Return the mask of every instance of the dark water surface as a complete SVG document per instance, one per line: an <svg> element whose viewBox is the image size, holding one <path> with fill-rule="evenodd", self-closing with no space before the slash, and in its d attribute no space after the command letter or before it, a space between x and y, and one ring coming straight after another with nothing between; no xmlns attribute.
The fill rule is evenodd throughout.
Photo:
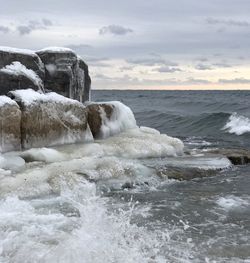
<svg viewBox="0 0 250 263"><path fill-rule="evenodd" d="M150 215L145 217L138 215L133 219L138 225L147 226L154 229L168 229L169 238L160 252L166 262L250 262L250 166L246 165L218 171L216 176L180 182L165 182L154 189L142 188L123 191L113 191L107 195L113 197L113 202L119 204L124 201L124 205L131 199L138 202L138 208L146 209ZM222 148L222 147L250 149L250 91L93 91L91 99L99 101L120 100L131 108L135 115L138 125L153 127L169 135L178 137L185 142L186 147L193 149ZM223 129L227 123L229 128Z"/></svg>

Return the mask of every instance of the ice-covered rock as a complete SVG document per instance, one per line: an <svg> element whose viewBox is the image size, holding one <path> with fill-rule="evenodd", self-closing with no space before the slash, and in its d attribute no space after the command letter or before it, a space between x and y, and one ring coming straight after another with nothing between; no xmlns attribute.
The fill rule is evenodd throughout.
<svg viewBox="0 0 250 263"><path fill-rule="evenodd" d="M45 66L45 81L44 83L45 89L53 91L70 98L75 99L79 101L89 101L89 95L91 79L90 79L88 71L88 67L83 60L78 57L71 49L65 48L49 47L36 52L41 59Z"/></svg>
<svg viewBox="0 0 250 263"><path fill-rule="evenodd" d="M130 108L118 101L112 101L114 102L93 103L87 104L88 116L88 122L94 138L105 138L136 127L136 121L134 117L133 113Z"/></svg>
<svg viewBox="0 0 250 263"><path fill-rule="evenodd" d="M3 152L15 150L20 150L21 148L21 134L20 130L21 122L21 112L17 103L6 96L0 96L0 152Z"/></svg>
<svg viewBox="0 0 250 263"><path fill-rule="evenodd" d="M31 88L35 90L41 89L44 77L45 72L44 71L44 66L41 60L38 55L34 52L29 50L12 48L6 47L0 47L0 95L6 95L9 91L19 89ZM37 83L32 76L36 76L36 80L40 80Z"/></svg>
<svg viewBox="0 0 250 263"><path fill-rule="evenodd" d="M91 139L91 137L87 122L87 114L86 107L80 102L67 98L55 93L41 94L30 89L28 90L18 90L9 93L9 96L19 104L22 114L21 122L22 146L25 149L36 147L40 147L65 144L70 143L83 142Z"/></svg>
<svg viewBox="0 0 250 263"><path fill-rule="evenodd" d="M87 64L69 48L57 47L51 47L40 50L36 52L29 50L4 47L0 47L0 95L6 95L10 90L25 89L44 90L43 88L48 91L53 91L70 98L75 99L81 102L90 100L91 77L90 78Z"/></svg>
<svg viewBox="0 0 250 263"><path fill-rule="evenodd" d="M11 64L6 66L1 69L0 70L0 90L5 94L9 91L19 89L26 89L31 88L34 90L38 90L43 91L43 82L42 80L36 72L32 70L27 68L24 65L17 61L16 61ZM1 88L2 87L7 87L5 88Z"/></svg>

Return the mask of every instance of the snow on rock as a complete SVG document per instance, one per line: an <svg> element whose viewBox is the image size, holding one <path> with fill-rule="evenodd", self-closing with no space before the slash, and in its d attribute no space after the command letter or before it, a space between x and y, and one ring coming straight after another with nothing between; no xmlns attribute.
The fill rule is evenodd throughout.
<svg viewBox="0 0 250 263"><path fill-rule="evenodd" d="M8 65L1 69L0 70L1 72L5 72L5 73L17 76L19 76L21 75L26 77L31 80L34 84L42 90L43 90L43 83L40 77L32 70L27 68L24 65L17 61L13 62L11 63L13 64Z"/></svg>
<svg viewBox="0 0 250 263"><path fill-rule="evenodd" d="M61 53L70 52L74 53L72 49L64 47L59 47L53 46L51 47L47 47L37 51L37 53L47 52L56 53L54 52Z"/></svg>
<svg viewBox="0 0 250 263"><path fill-rule="evenodd" d="M70 143L83 142L92 139L89 132L89 128L87 122L87 113L86 108L84 105L77 101L69 99L55 93L42 94L31 90L18 90L10 93L11 97L18 102L22 111L21 125L22 143L23 149L38 147L67 144Z"/></svg>
<svg viewBox="0 0 250 263"><path fill-rule="evenodd" d="M45 94L37 92L31 89L26 89L22 90L11 91L9 95L16 99L16 101L20 101L27 106L38 102L52 102L66 104L70 105L74 104L84 107L81 103L75 100L65 97L54 92L47 93Z"/></svg>
<svg viewBox="0 0 250 263"><path fill-rule="evenodd" d="M136 121L134 117L133 113L130 108L118 101L112 101L114 102L93 103L87 104L88 114L88 122L93 135L96 138L106 138L113 135L136 127Z"/></svg>
<svg viewBox="0 0 250 263"><path fill-rule="evenodd" d="M13 100L6 96L0 96L0 107L2 107L6 104L11 105L17 105L17 103Z"/></svg>
<svg viewBox="0 0 250 263"><path fill-rule="evenodd" d="M20 129L21 123L21 112L16 102L5 96L0 96L0 152L3 152L15 150L20 150L21 148L21 133Z"/></svg>
<svg viewBox="0 0 250 263"><path fill-rule="evenodd" d="M16 48L5 46L0 46L0 51L2 51L10 53L14 53L27 55L36 56L36 53L34 51L27 49L22 49Z"/></svg>

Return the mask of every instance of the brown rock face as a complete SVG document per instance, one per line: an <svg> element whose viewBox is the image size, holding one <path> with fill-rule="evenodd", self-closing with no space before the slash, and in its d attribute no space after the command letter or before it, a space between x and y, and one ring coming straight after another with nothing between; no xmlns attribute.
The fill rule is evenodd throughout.
<svg viewBox="0 0 250 263"><path fill-rule="evenodd" d="M14 101L9 100L9 103L4 103L4 104L0 106L0 152L5 152L15 150L21 150L21 133L20 129L21 119L21 112L18 105L15 103L12 102ZM2 100L1 99L6 96L0 96L0 101Z"/></svg>
<svg viewBox="0 0 250 263"><path fill-rule="evenodd" d="M103 114L109 119L111 118L114 108L114 106L109 104L90 104L87 106L88 118L88 122L89 126L94 138L100 138L101 136L100 131L101 133L101 128L103 121Z"/></svg>
<svg viewBox="0 0 250 263"><path fill-rule="evenodd" d="M85 106L78 102L64 98L62 101L48 97L50 95L40 95L43 97L34 100L30 103L26 102L24 97L19 97L15 92L11 92L10 96L17 101L21 109L22 114L21 125L21 138L22 148L25 149L36 147L40 147L65 144L70 143L82 142L85 141L87 126L87 112Z"/></svg>

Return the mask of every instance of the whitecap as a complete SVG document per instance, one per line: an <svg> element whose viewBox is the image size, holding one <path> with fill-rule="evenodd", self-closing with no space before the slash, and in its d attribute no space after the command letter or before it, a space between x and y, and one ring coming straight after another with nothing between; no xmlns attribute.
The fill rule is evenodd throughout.
<svg viewBox="0 0 250 263"><path fill-rule="evenodd" d="M236 113L233 113L229 118L228 123L227 121L226 125L221 129L226 130L230 133L233 133L237 135L242 135L250 132L250 119L244 116L240 115Z"/></svg>

